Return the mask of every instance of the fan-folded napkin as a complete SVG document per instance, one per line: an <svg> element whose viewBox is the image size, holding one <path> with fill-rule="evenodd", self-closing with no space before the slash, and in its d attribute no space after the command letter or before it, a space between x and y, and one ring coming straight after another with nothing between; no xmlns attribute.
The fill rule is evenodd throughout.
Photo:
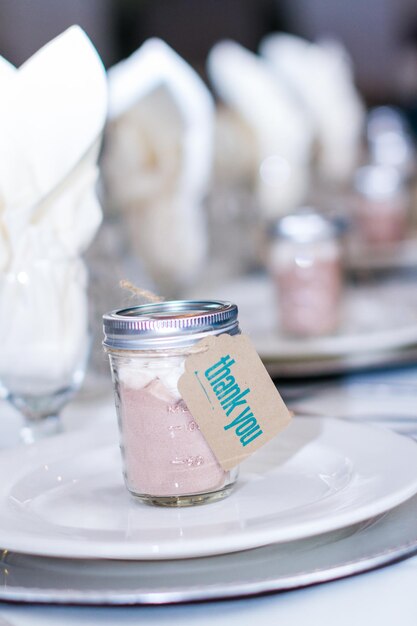
<svg viewBox="0 0 417 626"><path fill-rule="evenodd" d="M211 175L214 107L210 93L195 71L165 43L158 39L149 39L130 57L109 70L109 119L103 161L108 201L117 210L121 210L127 221L133 248L144 262L160 290L166 295L173 295L177 289L190 284L198 274L206 255L207 242L202 206Z"/></svg>
<svg viewBox="0 0 417 626"><path fill-rule="evenodd" d="M18 69L0 57L0 340L1 344L0 379L7 387L30 393L56 390L76 366L88 344L87 319L86 271L80 256L89 244L101 222L101 209L96 198L97 158L107 107L107 90L105 72L97 53L85 33L75 25L42 48Z"/></svg>
<svg viewBox="0 0 417 626"><path fill-rule="evenodd" d="M252 130L257 146L257 159L256 188L260 209L267 218L272 218L281 213L289 211L303 201L308 187L311 150L312 130L310 122L285 81L278 81L265 61L233 41L222 41L214 46L208 57L208 72L215 89L220 97L232 110L237 112Z"/></svg>

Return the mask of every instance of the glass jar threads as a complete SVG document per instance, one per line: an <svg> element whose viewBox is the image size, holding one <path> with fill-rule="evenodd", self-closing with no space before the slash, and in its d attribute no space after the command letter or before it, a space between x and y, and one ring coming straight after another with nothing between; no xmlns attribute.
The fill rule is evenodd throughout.
<svg viewBox="0 0 417 626"><path fill-rule="evenodd" d="M104 347L109 356L121 437L121 446L126 486L131 493L147 503L165 506L187 506L220 499L228 495L237 477L237 469L224 471L204 438L178 390L178 381L183 373L185 358L198 348L197 343L207 336L227 333L231 335L240 333L236 305L221 301L191 301L185 300L141 305L104 314Z"/></svg>
<svg viewBox="0 0 417 626"><path fill-rule="evenodd" d="M270 228L271 240L269 255L269 268L277 293L279 328L286 334L297 337L319 336L334 332L339 325L342 288L342 253L340 239L340 226L336 221L322 215L310 208L304 208L293 214L282 217Z"/></svg>

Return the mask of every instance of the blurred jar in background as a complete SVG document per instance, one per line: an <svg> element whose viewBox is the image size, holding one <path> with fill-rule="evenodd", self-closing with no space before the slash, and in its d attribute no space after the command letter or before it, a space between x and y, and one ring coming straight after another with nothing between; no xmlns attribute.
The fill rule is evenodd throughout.
<svg viewBox="0 0 417 626"><path fill-rule="evenodd" d="M354 181L355 193L354 209L353 213L358 239L363 243L374 245L393 244L402 241L405 237L408 225L410 195L404 178L398 169L390 166L380 165L368 165L357 170Z"/></svg>
<svg viewBox="0 0 417 626"><path fill-rule="evenodd" d="M410 130L406 120L400 110L394 107L384 106L371 109L367 117L366 130L366 136L370 163L374 165L389 166L397 169L404 178L408 178L414 174L416 165L415 153L415 149Z"/></svg>
<svg viewBox="0 0 417 626"><path fill-rule="evenodd" d="M304 208L291 215L284 216L271 226L271 241L268 266L277 291L278 316L281 331L288 335L301 337L318 336L333 333L339 326L342 291L342 262L341 229L337 221L322 215L310 208Z"/></svg>

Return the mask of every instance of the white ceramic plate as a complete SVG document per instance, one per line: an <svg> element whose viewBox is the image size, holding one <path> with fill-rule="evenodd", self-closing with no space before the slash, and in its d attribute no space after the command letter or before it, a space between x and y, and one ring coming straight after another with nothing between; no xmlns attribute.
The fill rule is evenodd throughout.
<svg viewBox="0 0 417 626"><path fill-rule="evenodd" d="M318 357L281 360L276 357L271 356L267 358L263 357L263 362L271 376L277 378L287 378L320 377L328 375L342 374L372 369L379 370L402 365L406 365L417 362L417 346L393 350L360 352L351 354L328 357Z"/></svg>
<svg viewBox="0 0 417 626"><path fill-rule="evenodd" d="M417 550L417 495L395 509L370 521L314 537L292 542L263 547L248 551L225 555L181 561L110 561L58 559L7 553L0 563L0 600L27 603L45 603L97 605L155 605L232 598L293 589L357 574L414 555Z"/></svg>
<svg viewBox="0 0 417 626"><path fill-rule="evenodd" d="M348 247L346 262L347 267L352 270L366 271L370 270L375 271L382 270L415 268L417 264L417 236L415 232L410 232L406 239L396 244L388 244L380 246L371 246L351 244L350 250Z"/></svg>
<svg viewBox="0 0 417 626"><path fill-rule="evenodd" d="M415 282L395 280L388 282L346 289L340 331L332 335L315 338L300 339L285 337L279 330L276 299L271 281L264 275L260 274L231 282L205 293L194 294L234 301L239 307L240 325L243 331L251 336L262 359L288 365L302 365L308 367L307 360L314 361L336 357L340 361L343 356L345 365L349 364L348 358L357 359L361 357L369 360L372 356L385 355L389 356L389 351L417 344L417 290Z"/></svg>
<svg viewBox="0 0 417 626"><path fill-rule="evenodd" d="M417 492L417 447L415 442L385 430L331 419L296 418L284 432L244 464L237 489L229 498L217 503L186 509L162 509L139 503L127 493L122 482L118 447L114 443L114 430L88 430L44 441L34 447L1 453L0 458L0 530L1 546L9 550L40 555L82 558L137 559L185 558L225 553L308 537L359 522L394 507Z"/></svg>

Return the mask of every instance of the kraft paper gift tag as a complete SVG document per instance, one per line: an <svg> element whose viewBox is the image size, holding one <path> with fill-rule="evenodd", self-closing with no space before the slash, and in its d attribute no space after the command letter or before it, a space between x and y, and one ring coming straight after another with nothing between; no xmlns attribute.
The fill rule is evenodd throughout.
<svg viewBox="0 0 417 626"><path fill-rule="evenodd" d="M195 352L185 359L185 372L179 380L178 388L190 411L221 466L227 471L240 463L267 443L289 424L291 416L248 336L224 334L204 339L195 346Z"/></svg>

